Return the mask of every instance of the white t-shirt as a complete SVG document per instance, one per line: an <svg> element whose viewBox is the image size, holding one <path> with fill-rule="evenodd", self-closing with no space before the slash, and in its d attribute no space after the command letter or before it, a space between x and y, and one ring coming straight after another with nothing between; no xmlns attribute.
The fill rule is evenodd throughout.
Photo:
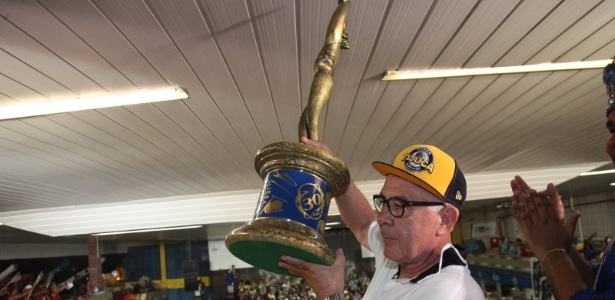
<svg viewBox="0 0 615 300"><path fill-rule="evenodd" d="M429 270L418 276L419 280L414 283L408 278L394 279L399 270L397 263L384 257L384 244L379 226L375 221L370 225L368 236L369 245L375 257L376 270L363 299L367 300L394 299L439 299L474 300L485 299L484 294L477 282L472 278L466 262L452 245L448 244L442 249L440 262L436 271ZM466 265L457 264L454 262L460 262ZM453 255L452 260L447 259ZM445 267L441 267L444 263Z"/></svg>

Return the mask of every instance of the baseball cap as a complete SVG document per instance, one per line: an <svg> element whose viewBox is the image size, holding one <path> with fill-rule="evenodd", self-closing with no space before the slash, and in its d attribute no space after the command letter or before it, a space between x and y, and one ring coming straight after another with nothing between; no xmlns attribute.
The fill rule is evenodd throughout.
<svg viewBox="0 0 615 300"><path fill-rule="evenodd" d="M392 164L388 164L383 162L373 162L372 165L381 175L394 175L413 183L426 190L440 199L449 203L460 209L466 198L466 183L465 178L454 159L439 148L431 145L414 145L404 149L398 153Z"/></svg>

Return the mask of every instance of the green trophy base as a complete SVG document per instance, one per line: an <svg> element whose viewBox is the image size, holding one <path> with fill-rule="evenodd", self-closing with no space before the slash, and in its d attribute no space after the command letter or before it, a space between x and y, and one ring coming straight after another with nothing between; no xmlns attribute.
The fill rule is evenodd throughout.
<svg viewBox="0 0 615 300"><path fill-rule="evenodd" d="M322 265L331 265L335 260L334 253L326 247L324 239L313 229L297 222L278 218L259 218L231 232L227 237L225 242L228 249L233 255L253 266L268 271L283 275L294 276L285 269L278 266L281 256L286 255Z"/></svg>

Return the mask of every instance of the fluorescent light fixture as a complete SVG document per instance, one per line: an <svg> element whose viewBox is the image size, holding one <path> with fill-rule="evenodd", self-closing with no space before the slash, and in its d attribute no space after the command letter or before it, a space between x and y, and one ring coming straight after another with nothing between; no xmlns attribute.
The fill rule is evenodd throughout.
<svg viewBox="0 0 615 300"><path fill-rule="evenodd" d="M611 169L607 170L593 171L580 173L580 176L600 175L603 174L615 173L615 169Z"/></svg>
<svg viewBox="0 0 615 300"><path fill-rule="evenodd" d="M491 75L502 74L537 72L554 71L571 70L590 69L603 68L614 61L611 59L601 60L576 62L556 63L549 63L528 65L500 67L482 68L456 69L428 70L404 71L386 71L382 79L383 81L392 80L410 80L436 78L456 77L465 76Z"/></svg>
<svg viewBox="0 0 615 300"><path fill-rule="evenodd" d="M115 235L133 233L153 232L160 231L179 230L186 229L190 229L199 228L203 226L201 225L191 225L189 226L169 227L159 228L143 229L137 230L117 231L113 232L109 232L92 234L92 235L97 236Z"/></svg>
<svg viewBox="0 0 615 300"><path fill-rule="evenodd" d="M330 226L339 225L342 223L340 222L330 222L326 224L328 225L326 226Z"/></svg>
<svg viewBox="0 0 615 300"><path fill-rule="evenodd" d="M36 101L21 101L18 103L10 105L0 106L0 120L12 119L35 116L47 115L51 114L93 109L140 104L183 99L189 98L187 94L182 88L171 87L157 90L142 90L134 92L119 94L107 94L97 95L90 97L81 97L62 99L51 99Z"/></svg>
<svg viewBox="0 0 615 300"><path fill-rule="evenodd" d="M610 183L610 186L615 186L615 183Z"/></svg>

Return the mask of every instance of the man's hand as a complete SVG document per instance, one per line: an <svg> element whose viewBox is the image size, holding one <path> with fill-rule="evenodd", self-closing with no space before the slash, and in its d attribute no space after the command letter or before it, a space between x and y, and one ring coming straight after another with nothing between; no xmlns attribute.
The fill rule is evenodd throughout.
<svg viewBox="0 0 615 300"><path fill-rule="evenodd" d="M291 274L303 277L314 290L318 299L322 299L330 295L344 291L345 259L342 249L337 249L335 261L333 265L329 266L312 263L299 259L287 256L282 256L278 266L287 269Z"/></svg>
<svg viewBox="0 0 615 300"><path fill-rule="evenodd" d="M519 176L515 176L511 183L511 187L513 194L511 208L511 213L521 225L521 220L518 218L520 210L524 210L527 214L527 209L524 199L528 199L532 193L536 193L536 190L529 187L527 183ZM575 213L570 216L566 222L565 219L565 209L559 193L553 184L549 183L546 189L546 195L556 212L557 216L564 225L568 233L573 237L575 231L577 222L580 216L580 213Z"/></svg>
<svg viewBox="0 0 615 300"><path fill-rule="evenodd" d="M567 253L572 243L572 236L564 226L559 218L555 207L551 202L546 194L532 192L529 197L523 199L524 205L527 209L519 209L515 218L521 221L520 223L524 228L531 248L539 259L543 259L545 254L551 250L556 249L564 249Z"/></svg>

